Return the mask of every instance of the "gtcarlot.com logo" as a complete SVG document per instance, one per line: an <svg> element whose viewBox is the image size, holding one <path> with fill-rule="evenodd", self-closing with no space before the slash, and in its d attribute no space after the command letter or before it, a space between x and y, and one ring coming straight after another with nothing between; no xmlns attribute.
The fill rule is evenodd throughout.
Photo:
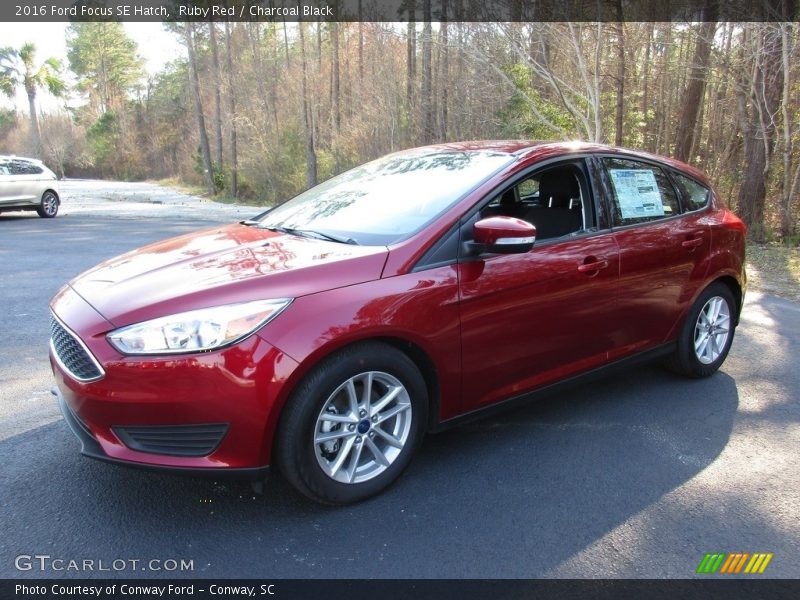
<svg viewBox="0 0 800 600"><path fill-rule="evenodd" d="M706 553L704 557L697 568L696 573L701 574L763 574L773 557L773 553L741 553Z"/></svg>
<svg viewBox="0 0 800 600"><path fill-rule="evenodd" d="M194 570L193 560L167 558L163 559L118 558L111 560L88 558L76 559L55 557L39 554L31 555L23 554L15 557L14 566L19 571L62 572L91 572L156 571L177 572Z"/></svg>

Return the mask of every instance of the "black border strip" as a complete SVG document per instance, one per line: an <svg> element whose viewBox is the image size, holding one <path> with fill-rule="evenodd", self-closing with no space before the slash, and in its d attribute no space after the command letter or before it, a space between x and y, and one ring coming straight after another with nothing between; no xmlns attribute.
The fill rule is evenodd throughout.
<svg viewBox="0 0 800 600"><path fill-rule="evenodd" d="M5 599L26 598L73 600L89 598L124 598L128 599L179 598L198 600L248 597L242 594L224 593L224 588L254 587L256 598L348 600L364 598L379 598L383 600L415 600L456 598L463 600L545 599L550 600L646 598L652 600L702 599L707 600L753 600L793 599L800 596L800 580L736 579L652 580L448 580L380 579L342 580L250 579L242 580L220 579L153 579L147 580L115 579L93 579L73 580L61 579L0 580L0 597ZM164 589L163 595L121 592L124 586L140 586ZM44 594L21 593L16 586L38 587ZM101 593L69 593L70 589L79 590L83 587L90 589L102 588ZM170 592L170 585L184 590Z"/></svg>
<svg viewBox="0 0 800 600"><path fill-rule="evenodd" d="M424 0L313 0L4 0L0 5L0 21L18 22L33 21L187 21L253 21L276 22L310 21L367 22L408 22L412 16L408 7L414 4L413 21L423 21ZM430 0L431 21L478 22L662 22L735 21L740 22L797 21L800 13L800 2L795 0L482 0Z"/></svg>

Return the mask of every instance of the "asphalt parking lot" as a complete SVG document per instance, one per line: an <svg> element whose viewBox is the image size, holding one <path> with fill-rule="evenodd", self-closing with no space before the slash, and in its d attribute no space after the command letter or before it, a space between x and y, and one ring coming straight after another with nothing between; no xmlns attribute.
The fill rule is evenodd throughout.
<svg viewBox="0 0 800 600"><path fill-rule="evenodd" d="M651 365L637 368L521 409L427 438L419 455L396 485L377 498L349 508L322 508L296 495L279 477L272 477L260 497L246 485L151 474L94 462L79 455L79 445L61 419L49 391L52 385L47 353L47 301L66 280L102 260L157 239L249 216L254 210L201 204L133 184L117 198L109 193L114 185L67 184L61 216L49 221L24 213L0 215L0 329L5 341L0 350L0 577L161 577L386 578L691 577L706 552L773 552L765 577L800 578L800 369L800 304L751 292L728 360L716 376L699 382L681 379ZM18 571L15 557L37 554L68 560L191 560L193 571L141 570L141 563L115 572Z"/></svg>

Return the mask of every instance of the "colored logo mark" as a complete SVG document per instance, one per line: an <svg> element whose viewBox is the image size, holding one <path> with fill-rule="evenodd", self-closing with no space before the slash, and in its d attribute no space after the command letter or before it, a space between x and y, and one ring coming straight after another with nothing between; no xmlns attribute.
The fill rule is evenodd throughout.
<svg viewBox="0 0 800 600"><path fill-rule="evenodd" d="M773 553L706 553L695 573L710 574L736 574L740 573L749 574L759 574L763 573L773 557Z"/></svg>

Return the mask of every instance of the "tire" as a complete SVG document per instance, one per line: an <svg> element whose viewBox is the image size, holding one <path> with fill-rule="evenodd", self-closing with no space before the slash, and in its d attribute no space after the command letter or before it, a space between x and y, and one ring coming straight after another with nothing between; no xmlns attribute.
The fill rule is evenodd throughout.
<svg viewBox="0 0 800 600"><path fill-rule="evenodd" d="M678 345L675 352L667 363L668 369L685 376L699 378L707 377L715 373L727 357L735 332L735 323L736 303L730 289L722 283L713 283L701 293L689 312L678 339Z"/></svg>
<svg viewBox="0 0 800 600"><path fill-rule="evenodd" d="M59 209L60 203L58 196L53 192L48 190L43 195L39 207L36 209L39 216L43 218L54 218L57 214Z"/></svg>
<svg viewBox="0 0 800 600"><path fill-rule="evenodd" d="M361 501L382 491L398 477L409 463L423 436L428 412L428 397L424 379L410 358L393 347L380 343L371 342L354 345L326 358L303 379L292 393L280 418L275 445L276 466L290 484L309 498L325 504L340 505Z"/></svg>

